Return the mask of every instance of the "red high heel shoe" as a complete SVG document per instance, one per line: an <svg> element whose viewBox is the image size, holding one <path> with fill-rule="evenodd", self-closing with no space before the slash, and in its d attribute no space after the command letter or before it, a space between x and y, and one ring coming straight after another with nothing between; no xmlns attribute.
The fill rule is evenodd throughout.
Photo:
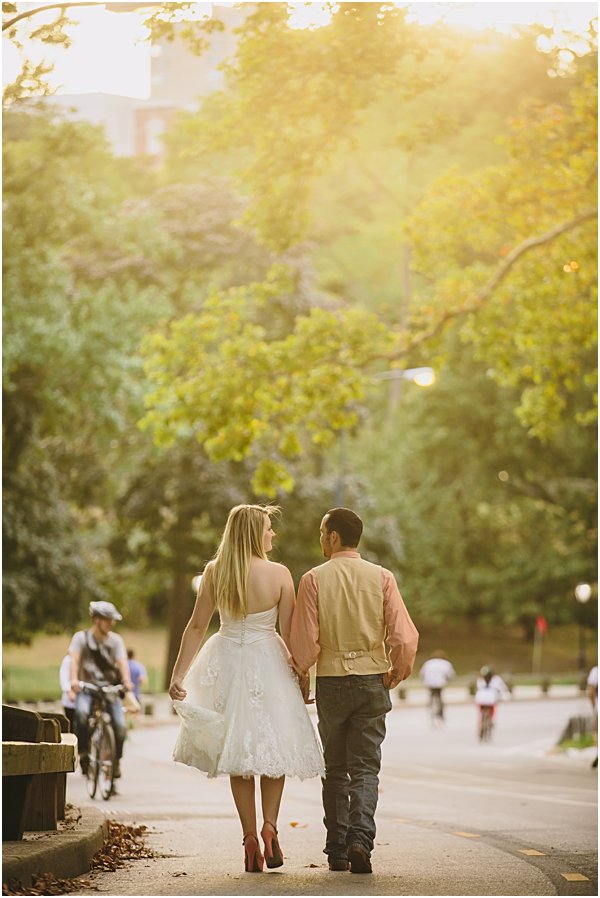
<svg viewBox="0 0 600 898"><path fill-rule="evenodd" d="M266 862L268 868L272 869L282 866L284 862L282 851L277 836L278 832L276 826L269 821L265 821L261 831L261 836L264 842L265 849L264 854ZM270 827L273 832L271 833L265 828Z"/></svg>
<svg viewBox="0 0 600 898"><path fill-rule="evenodd" d="M245 871L253 873L263 872L264 857L260 854L258 839L255 833L246 833L243 838L244 853Z"/></svg>

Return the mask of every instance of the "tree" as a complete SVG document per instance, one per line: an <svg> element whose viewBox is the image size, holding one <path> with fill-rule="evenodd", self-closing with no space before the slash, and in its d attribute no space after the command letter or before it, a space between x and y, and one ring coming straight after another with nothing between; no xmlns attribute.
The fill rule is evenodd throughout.
<svg viewBox="0 0 600 898"><path fill-rule="evenodd" d="M595 183L594 84L585 67L566 104L526 108L507 136L508 161L467 175L448 173L425 196L407 225L417 274L423 283L394 334L385 319L330 298L329 305L296 320L294 331L282 340L256 324L256 310L286 290L278 279L208 300L200 314L186 317L146 343L148 377L157 387L148 396L149 411L144 420L160 442L195 433L211 458L253 459L257 493L291 487L287 462L312 444L327 445L338 431L356 422L356 407L364 397L364 378L379 365L412 363L426 344L428 353L435 353L436 337L456 318L465 318L464 337L472 341L502 382L520 387L519 415L532 434L542 438L572 414L570 402L576 402L575 421L586 427L593 415L592 372L594 296L594 209L589 206L590 187ZM557 328L548 313L559 304L561 319ZM246 378L253 383L254 398L243 391ZM460 208L463 224L459 230L451 226ZM243 364L225 379L233 359ZM571 275L570 288L564 291L561 279ZM583 236L576 248L571 241L579 234ZM261 56L253 62L260 68L265 64Z"/></svg>
<svg viewBox="0 0 600 898"><path fill-rule="evenodd" d="M132 355L141 331L166 309L155 285L134 286L126 265L110 276L96 269L102 250L108 255L118 246L132 248L132 222L121 204L124 193L119 171L97 130L85 125L54 121L39 109L4 114L4 208L3 309L4 331L3 377L4 405L5 500L4 537L7 551L4 575L11 601L4 606L10 638L29 637L34 621L75 619L86 597L98 596L103 581L92 568L93 542L87 546L83 534L98 528L98 516L90 511L106 505L111 493L109 472L113 469L119 440L132 424L141 401L140 369ZM159 263L160 249L139 223L138 253L148 252ZM54 611L56 594L61 593L61 614Z"/></svg>
<svg viewBox="0 0 600 898"><path fill-rule="evenodd" d="M193 3L151 2L118 3L88 2L42 3L30 3L19 12L18 4L11 2L2 2L2 33L20 52L23 60L21 71L14 82L6 86L3 92L3 106L7 107L22 99L48 95L52 92L47 76L51 74L54 66L45 61L35 64L25 56L25 42L39 42L48 46L60 46L67 50L73 42L69 32L77 22L69 17L69 13L83 7L101 6L112 12L149 11L144 22L149 40L164 38L171 41L177 36L182 36L194 53L202 53L209 47L209 35L224 28L222 22L215 18L193 20Z"/></svg>
<svg viewBox="0 0 600 898"><path fill-rule="evenodd" d="M514 388L498 385L470 346L461 340L456 323L443 338L444 360L438 368L436 384L427 390L406 384L398 409L392 416L380 383L371 399L372 415L349 446L349 463L363 495L370 497L380 515L394 522L400 539L378 558L395 570L417 619L438 621L466 617L497 624L520 624L529 637L536 614L542 613L552 622L570 621L574 612L571 589L579 579L595 579L596 503L596 443L591 432L566 424L546 443L528 435L513 412L518 394Z"/></svg>
<svg viewBox="0 0 600 898"><path fill-rule="evenodd" d="M584 427L596 420L595 366L596 264L596 79L590 72L572 92L568 106L528 107L514 123L508 141L510 162L467 176L450 173L432 187L408 225L416 269L424 274L434 287L418 294L413 305L407 349L432 340L451 320L463 320L462 333L476 348L478 358L486 360L500 383L520 389L519 416L532 435L545 439L568 417ZM450 226L459 207L461 211L461 229Z"/></svg>

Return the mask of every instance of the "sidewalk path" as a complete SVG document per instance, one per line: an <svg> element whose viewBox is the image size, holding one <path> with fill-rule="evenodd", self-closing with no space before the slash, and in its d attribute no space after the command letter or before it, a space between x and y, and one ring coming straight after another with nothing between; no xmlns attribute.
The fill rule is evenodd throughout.
<svg viewBox="0 0 600 898"><path fill-rule="evenodd" d="M568 700L511 702L502 708L493 744L482 746L474 739L474 709L466 703L449 709L447 729L432 731L424 708L397 704L388 719L372 877L328 872L324 855L319 781L287 781L280 820L281 841L286 860L283 868L260 875L244 873L240 830L226 779L209 780L200 773L169 761L177 729L174 723L140 726L132 732L123 766L122 793L107 803L94 803L118 820L149 825L149 843L158 857L135 862L128 868L94 877L95 894L133 895L596 895L596 777L586 758L549 755L566 718L583 712L584 702L577 697ZM72 779L71 802L89 804L81 777Z"/></svg>

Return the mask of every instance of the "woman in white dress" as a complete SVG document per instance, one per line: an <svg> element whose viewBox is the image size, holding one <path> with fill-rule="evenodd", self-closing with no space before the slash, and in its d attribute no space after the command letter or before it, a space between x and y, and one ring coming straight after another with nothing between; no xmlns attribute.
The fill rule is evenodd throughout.
<svg viewBox="0 0 600 898"><path fill-rule="evenodd" d="M283 856L277 834L277 821L286 774L303 779L324 774L320 745L305 707L297 677L291 666L289 639L295 594L292 576L285 566L267 560L274 536L271 523L272 506L242 505L232 508L217 552L203 573L192 615L184 632L168 692L182 721L173 758L215 776L228 774L242 829L246 872L261 872L265 858L269 868L282 866ZM263 824L264 859L260 851L257 835L254 776L259 774ZM219 611L220 629L200 649L215 608ZM278 618L281 637L274 630Z"/></svg>

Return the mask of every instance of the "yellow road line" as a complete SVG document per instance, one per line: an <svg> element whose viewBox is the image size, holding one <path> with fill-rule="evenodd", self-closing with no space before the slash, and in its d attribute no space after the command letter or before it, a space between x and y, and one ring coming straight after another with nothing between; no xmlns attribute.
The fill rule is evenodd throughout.
<svg viewBox="0 0 600 898"><path fill-rule="evenodd" d="M543 852L533 849L520 849L518 852L528 856L547 856Z"/></svg>
<svg viewBox="0 0 600 898"><path fill-rule="evenodd" d="M460 836L466 838L480 838L482 834L475 834L467 832L457 831L453 831L452 834Z"/></svg>
<svg viewBox="0 0 600 898"><path fill-rule="evenodd" d="M566 880L570 882L590 881L589 878L582 874L578 873L561 873L561 876Z"/></svg>

